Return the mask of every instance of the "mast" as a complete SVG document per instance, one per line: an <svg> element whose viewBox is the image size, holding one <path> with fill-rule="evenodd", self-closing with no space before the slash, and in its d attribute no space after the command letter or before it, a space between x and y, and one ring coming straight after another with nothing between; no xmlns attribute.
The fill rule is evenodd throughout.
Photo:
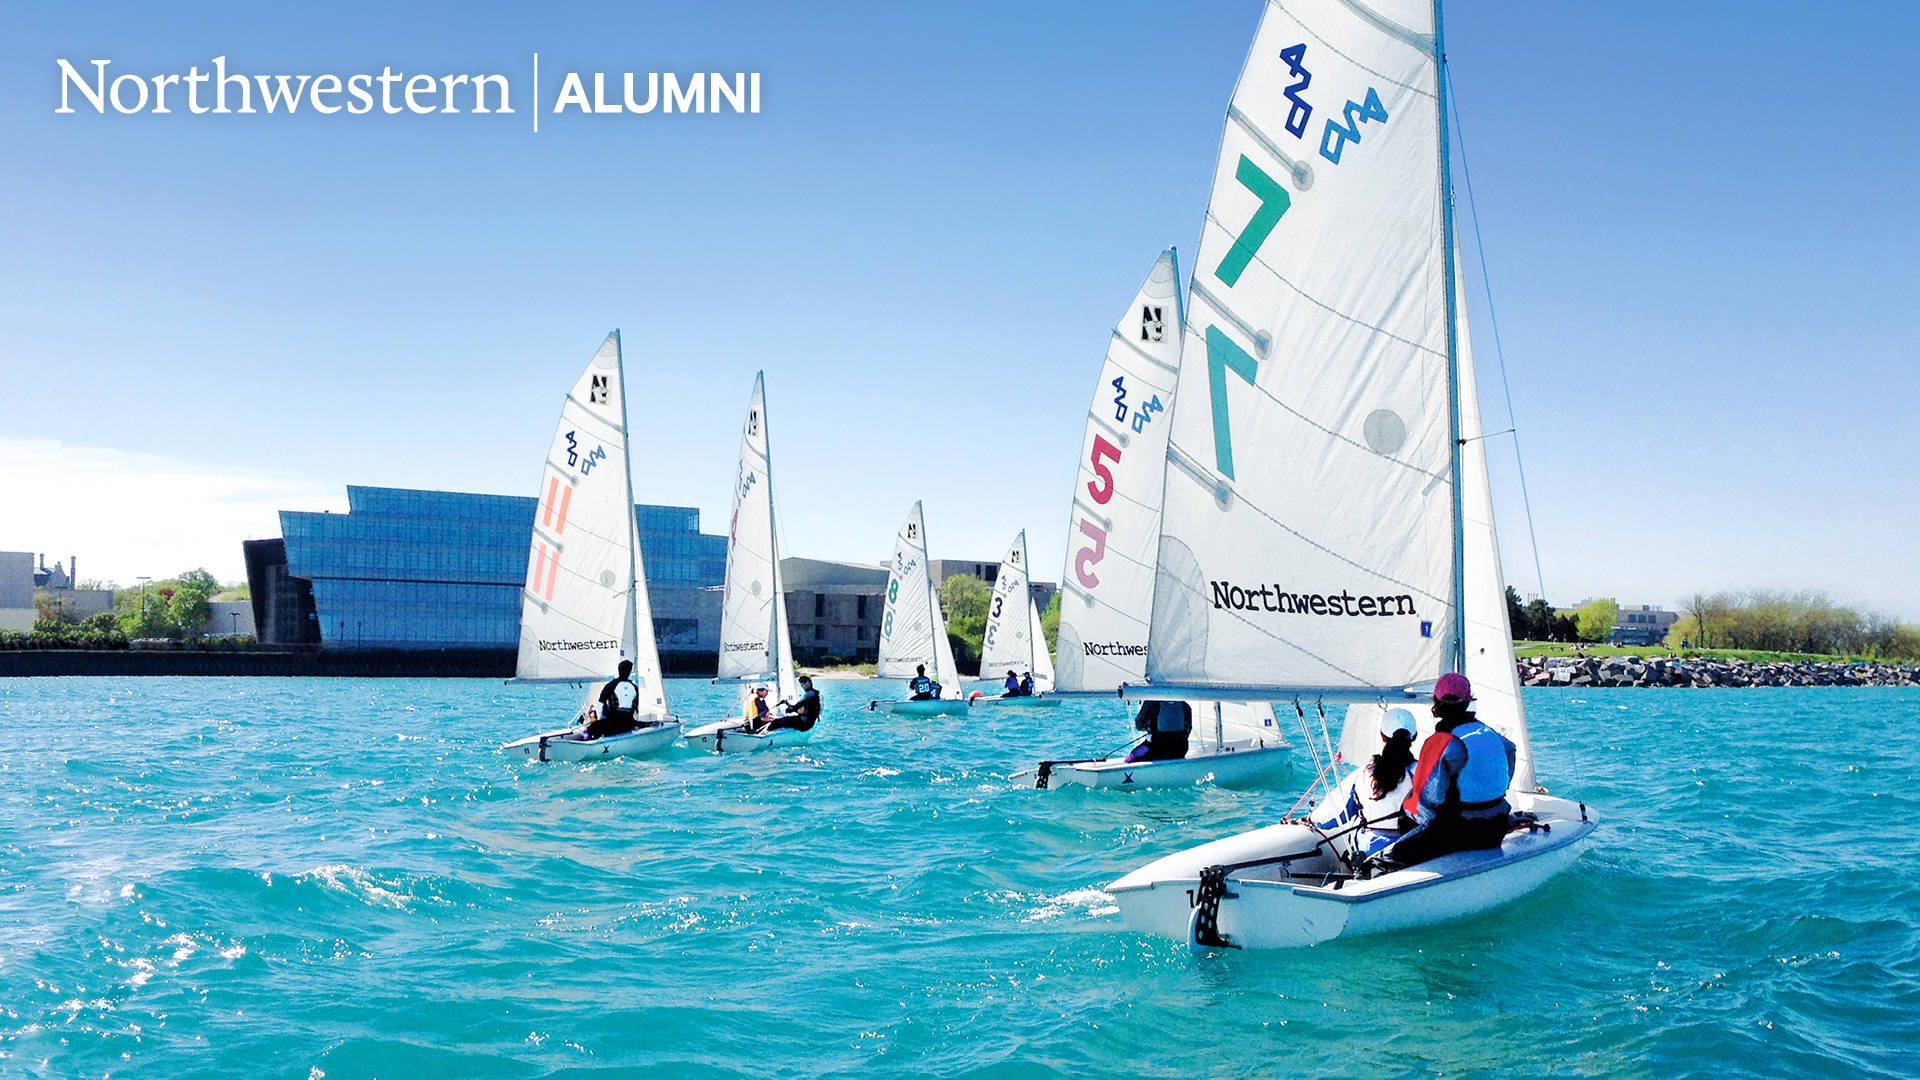
<svg viewBox="0 0 1920 1080"><path fill-rule="evenodd" d="M936 676L939 672L939 650L943 642L939 640L939 635L944 632L944 620L938 605L938 598L932 581L930 547L926 534L924 512L923 506L920 524L920 538L925 557L927 586L930 608L929 630L931 647L928 658L934 664ZM954 670L957 678L957 662ZM960 688L955 687L956 694ZM943 695L946 688L942 687Z"/></svg>
<svg viewBox="0 0 1920 1080"><path fill-rule="evenodd" d="M1458 307L1454 253L1457 240L1454 229L1450 167L1450 135L1448 123L1448 75L1445 62L1442 0L1433 0L1433 56L1436 69L1439 151L1440 208L1443 225L1443 253L1446 305L1447 362L1451 443L1452 572L1453 592L1453 645L1449 671L1464 671L1466 651L1464 525L1458 334Z"/></svg>
<svg viewBox="0 0 1920 1080"><path fill-rule="evenodd" d="M637 655L639 631L637 609L637 598L643 573L637 526L637 513L632 487L631 442L627 400L628 394L624 371L624 358L618 328L613 331L616 365L620 384L621 420L625 457L624 465L626 495L623 510L629 532L629 580L627 622L633 636L633 648ZM638 657L625 657L628 641L622 641L622 659L633 659L637 665ZM663 696L664 687L654 689Z"/></svg>
<svg viewBox="0 0 1920 1080"><path fill-rule="evenodd" d="M766 448L766 481L769 517L768 526L769 551L772 564L769 583L780 583L779 559L771 462L771 437L769 412L764 385L764 371L756 372L756 384L760 392L760 421ZM774 588L772 617L769 633L769 655L777 692L785 688L781 685L780 621L784 606L784 597L779 588Z"/></svg>

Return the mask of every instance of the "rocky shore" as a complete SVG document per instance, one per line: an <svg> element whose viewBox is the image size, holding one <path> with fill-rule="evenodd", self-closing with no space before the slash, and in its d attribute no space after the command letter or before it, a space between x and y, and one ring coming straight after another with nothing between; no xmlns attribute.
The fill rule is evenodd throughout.
<svg viewBox="0 0 1920 1080"><path fill-rule="evenodd" d="M1920 665L1907 665L1802 661L1765 663L1733 659L1609 657L1603 658L1550 657L1519 662L1521 679L1525 686L1737 687L1778 686L1920 686Z"/></svg>

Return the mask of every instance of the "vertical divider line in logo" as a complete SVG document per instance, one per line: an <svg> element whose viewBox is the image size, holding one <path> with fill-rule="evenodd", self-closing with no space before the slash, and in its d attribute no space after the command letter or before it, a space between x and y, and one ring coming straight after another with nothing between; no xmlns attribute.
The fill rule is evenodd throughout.
<svg viewBox="0 0 1920 1080"><path fill-rule="evenodd" d="M532 53L533 62L532 115L533 131L537 135L539 128L538 124L540 109L539 86L539 55L537 51Z"/></svg>

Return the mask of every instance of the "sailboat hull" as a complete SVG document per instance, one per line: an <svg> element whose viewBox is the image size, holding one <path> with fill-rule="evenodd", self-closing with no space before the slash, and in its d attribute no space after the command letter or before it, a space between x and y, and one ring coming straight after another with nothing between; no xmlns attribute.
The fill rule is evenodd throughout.
<svg viewBox="0 0 1920 1080"><path fill-rule="evenodd" d="M870 702L868 711L887 712L903 716L921 717L959 715L967 712L968 704L965 700L938 699L921 701L895 701L875 700Z"/></svg>
<svg viewBox="0 0 1920 1080"><path fill-rule="evenodd" d="M1319 834L1303 825L1280 824L1200 845L1145 865L1107 887L1129 928L1191 942L1201 870L1205 868L1260 860L1263 864L1231 872L1217 909L1218 931L1232 947L1277 950L1446 923L1488 912L1533 892L1571 864L1597 824L1590 810L1568 800L1537 796L1516 798L1516 807L1532 810L1549 830L1510 833L1499 849L1455 853L1363 881L1348 877Z"/></svg>
<svg viewBox="0 0 1920 1080"><path fill-rule="evenodd" d="M1189 786L1205 782L1225 786L1255 786L1291 773L1290 747L1283 746L1226 748L1220 751L1171 760L1132 762L1113 760L1055 764L1049 771L1048 788L1072 785L1106 789L1133 789Z"/></svg>
<svg viewBox="0 0 1920 1080"><path fill-rule="evenodd" d="M1065 702L1062 698L1042 696L1012 697L984 696L972 700L971 705L975 708L999 708L1029 710L1057 708Z"/></svg>
<svg viewBox="0 0 1920 1080"><path fill-rule="evenodd" d="M577 739L578 728L560 729L516 741L501 748L504 753L538 761L579 761L644 755L657 752L674 744L681 735L680 724L669 722L645 727L629 732L588 740Z"/></svg>
<svg viewBox="0 0 1920 1080"><path fill-rule="evenodd" d="M683 734L689 746L712 753L753 753L775 748L802 745L810 742L812 729L804 731L788 728L781 728L762 734L749 734L743 730L744 720L736 718L688 728Z"/></svg>

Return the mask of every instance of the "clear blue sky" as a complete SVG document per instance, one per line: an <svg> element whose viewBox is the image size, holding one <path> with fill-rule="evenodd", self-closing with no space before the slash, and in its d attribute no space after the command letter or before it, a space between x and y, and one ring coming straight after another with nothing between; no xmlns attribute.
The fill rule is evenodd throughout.
<svg viewBox="0 0 1920 1080"><path fill-rule="evenodd" d="M0 440L59 440L57 450L160 454L184 471L235 472L336 495L349 482L530 494L562 393L608 328L621 327L636 383L636 495L644 501L697 505L720 527L751 373L766 368L787 548L797 554L879 561L909 503L923 497L937 556L993 559L1024 526L1038 566L1058 568L1079 429L1109 329L1163 245L1190 253L1203 213L1224 108L1260 11L1251 3L1081 4L472 6L11 6L0 19L0 214ZM1450 54L1551 599L1670 603L1695 588L1818 587L1842 600L1920 620L1915 425L1919 142L1905 113L1920 7L1900 2L1838 5L1614 3L1459 2L1449 9ZM112 58L115 72L176 73L221 53L244 72L506 72L519 117L57 116L57 59ZM539 50L546 101L563 71L762 71L760 116L547 118L530 132L530 56ZM59 497L22 475L15 455L0 549L78 547L84 575L176 572L59 530ZM1530 593L1535 579L1505 448L1494 450L1509 578ZM1489 423L1505 416L1475 252L1467 251ZM237 536L211 535L205 564L238 566ZM185 504L171 529L217 518Z"/></svg>

